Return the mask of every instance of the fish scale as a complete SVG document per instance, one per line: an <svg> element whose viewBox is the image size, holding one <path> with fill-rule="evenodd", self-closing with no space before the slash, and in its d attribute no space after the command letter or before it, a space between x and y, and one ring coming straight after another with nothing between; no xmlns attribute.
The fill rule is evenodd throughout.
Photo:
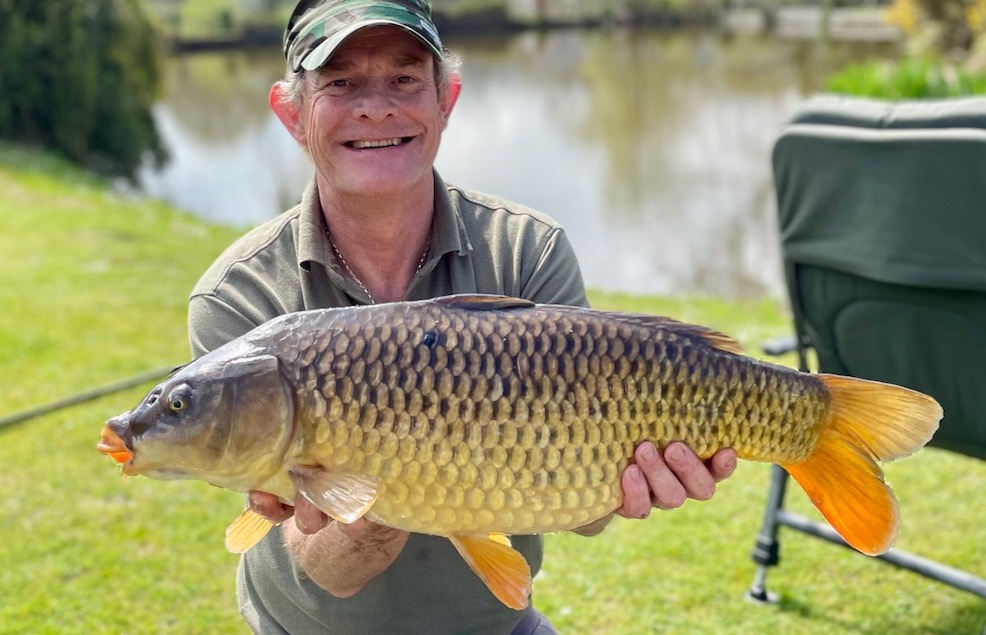
<svg viewBox="0 0 986 635"><path fill-rule="evenodd" d="M364 473L382 479L370 518L414 532L497 531L517 533L552 531L589 523L620 506L619 474L630 463L635 446L647 438L661 445L685 438L701 456L710 456L718 447L749 445L744 454L755 459L758 452L776 450L776 440L761 434L768 426L756 424L762 415L784 416L783 404L762 390L779 369L765 365L752 371L698 342L629 315L619 323L574 308L536 312L466 312L450 315L444 307L429 311L379 312L354 329L352 316L337 311L335 319L317 326L320 336L275 340L273 347L308 343L308 349L284 357L300 386L304 440L297 461L330 469ZM817 413L824 409L824 392L805 390ZM788 447L787 456L797 458L800 450ZM710 381L729 390L709 390ZM813 445L807 429L803 446Z"/></svg>

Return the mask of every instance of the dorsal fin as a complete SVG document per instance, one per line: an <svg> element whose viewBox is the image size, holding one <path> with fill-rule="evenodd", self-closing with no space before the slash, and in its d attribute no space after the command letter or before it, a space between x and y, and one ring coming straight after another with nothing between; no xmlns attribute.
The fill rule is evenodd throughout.
<svg viewBox="0 0 986 635"><path fill-rule="evenodd" d="M694 340L715 350L729 354L746 355L740 343L731 337L713 329L703 326L684 322L664 316L657 316L642 314L615 312L609 314L614 317L636 323L640 325L659 329Z"/></svg>
<svg viewBox="0 0 986 635"><path fill-rule="evenodd" d="M726 353L744 355L743 347L734 339L720 332L703 326L686 323L668 317L618 312L596 311L588 308L573 306L564 306L565 310L575 312L592 312L618 319L628 320L657 327L694 339L716 350ZM436 298L431 301L448 307L463 310L503 311L535 307L535 303L527 299L498 295L470 294L460 294Z"/></svg>
<svg viewBox="0 0 986 635"><path fill-rule="evenodd" d="M672 324L672 329L678 332L701 341L711 348L722 352L739 355L745 355L742 345L735 339L711 328L669 320Z"/></svg>
<svg viewBox="0 0 986 635"><path fill-rule="evenodd" d="M484 310L488 311L501 310L508 310L534 307L535 303L526 299L497 295L471 294L460 294L435 298L433 302L452 308L464 310Z"/></svg>

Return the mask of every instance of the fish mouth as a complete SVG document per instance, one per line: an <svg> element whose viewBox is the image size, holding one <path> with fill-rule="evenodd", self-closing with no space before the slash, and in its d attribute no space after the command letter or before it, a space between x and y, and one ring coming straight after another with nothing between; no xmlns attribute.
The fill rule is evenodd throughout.
<svg viewBox="0 0 986 635"><path fill-rule="evenodd" d="M97 450L102 453L110 457L122 465L124 474L129 475L133 473L132 464L134 456L133 452L127 445L123 439L113 428L110 424L106 424L102 430L100 442L97 445Z"/></svg>

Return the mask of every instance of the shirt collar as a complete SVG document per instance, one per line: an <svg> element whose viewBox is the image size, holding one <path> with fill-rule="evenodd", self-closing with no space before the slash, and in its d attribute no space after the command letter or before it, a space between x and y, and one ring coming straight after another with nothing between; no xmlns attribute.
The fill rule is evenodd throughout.
<svg viewBox="0 0 986 635"><path fill-rule="evenodd" d="M454 253L461 256L467 255L472 249L458 205L457 201L453 201L446 184L437 172L433 172L434 178L434 211L432 225L432 241L431 256L422 269L430 269L434 262L447 253ZM316 263L333 270L336 260L330 256L328 243L325 230L325 223L320 204L314 177L305 190L299 205L299 229L297 253L299 266L309 270L309 263Z"/></svg>
<svg viewBox="0 0 986 635"><path fill-rule="evenodd" d="M469 240L457 201L453 202L449 189L437 172L433 172L435 188L434 196L435 204L432 232L433 253L436 257L452 252L462 256L473 250Z"/></svg>
<svg viewBox="0 0 986 635"><path fill-rule="evenodd" d="M299 267L309 270L309 263L313 262L326 266L334 261L328 257L328 246L325 223L318 197L315 179L313 178L305 190L299 205L299 220L297 254Z"/></svg>

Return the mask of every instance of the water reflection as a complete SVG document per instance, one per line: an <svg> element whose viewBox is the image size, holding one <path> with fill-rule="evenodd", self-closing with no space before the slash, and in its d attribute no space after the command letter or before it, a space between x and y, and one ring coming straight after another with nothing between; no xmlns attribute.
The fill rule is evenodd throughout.
<svg viewBox="0 0 986 635"><path fill-rule="evenodd" d="M565 225L581 259L587 284L595 288L672 294L701 293L727 297L777 295L781 292L769 160L771 146L780 128L804 96L822 87L827 73L854 58L893 54L887 46L785 42L757 39L730 39L711 34L573 30L543 34L527 33L506 39L450 41L463 60L464 90L443 141L437 164L447 181L499 195L549 213ZM168 92L155 112L174 161L161 172L144 174L146 189L208 218L236 225L253 225L278 213L296 199L311 175L310 163L266 107L267 91L283 70L279 51L257 54L214 54L172 59L168 67Z"/></svg>
<svg viewBox="0 0 986 635"><path fill-rule="evenodd" d="M251 226L275 215L293 203L310 178L311 164L267 107L269 88L284 72L283 58L278 51L211 53L170 58L165 69L165 97L155 108L155 118L171 156L171 162L162 171L145 170L140 176L145 190L211 220L237 226Z"/></svg>

